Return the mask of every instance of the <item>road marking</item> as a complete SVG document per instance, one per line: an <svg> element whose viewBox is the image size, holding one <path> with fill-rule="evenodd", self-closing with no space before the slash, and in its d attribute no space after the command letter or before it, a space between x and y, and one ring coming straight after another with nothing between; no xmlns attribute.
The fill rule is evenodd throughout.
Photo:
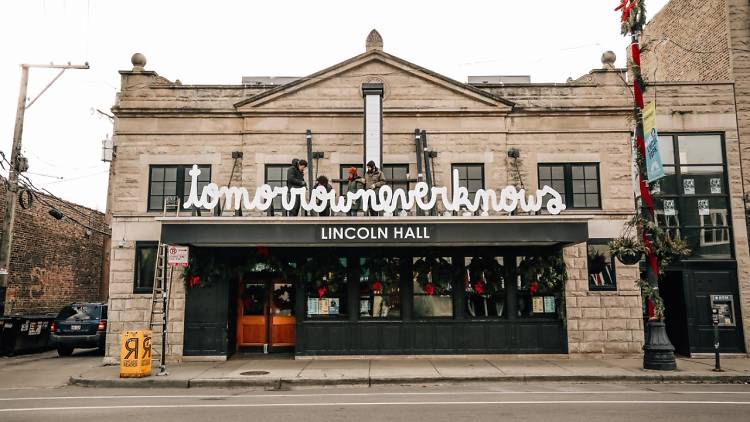
<svg viewBox="0 0 750 422"><path fill-rule="evenodd" d="M271 407L338 407L349 406L353 407L374 406L418 406L477 405L538 405L543 404L566 405L586 405L597 404L618 405L647 404L714 405L750 405L750 402L720 401L693 401L683 400L679 401L661 400L650 401L638 400L596 401L587 400L583 401L558 401L464 401L442 402L421 401L415 402L338 402L316 403L249 403L227 404L190 404L158 405L131 405L97 406L52 407L32 408L0 409L0 413L23 412L57 411L74 410L78 411L85 410L140 409L186 408L248 408Z"/></svg>
<svg viewBox="0 0 750 422"><path fill-rule="evenodd" d="M221 399L242 398L280 398L303 397L326 397L393 396L441 396L482 395L525 394L538 395L542 394L561 395L576 395L580 394L591 395L650 394L672 394L676 395L695 394L750 394L750 391L642 391L635 391L478 391L448 392L379 392L357 393L310 393L288 394L254 394L232 395L138 395L96 396L70 396L10 397L0 398L1 401L40 400L68 400L83 399L87 400L102 399L146 399L151 398L158 399L181 398Z"/></svg>

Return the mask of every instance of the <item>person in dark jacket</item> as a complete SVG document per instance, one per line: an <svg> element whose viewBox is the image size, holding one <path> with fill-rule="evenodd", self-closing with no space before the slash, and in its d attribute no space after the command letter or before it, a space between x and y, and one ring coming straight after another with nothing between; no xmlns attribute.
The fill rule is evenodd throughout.
<svg viewBox="0 0 750 422"><path fill-rule="evenodd" d="M376 165L374 161L370 160L365 167L367 167L366 172L364 178L360 178L359 181L365 185L365 189L371 189L377 192L386 182L385 177L378 167ZM377 216L378 212L375 211L370 207L367 212L367 215L372 216Z"/></svg>
<svg viewBox="0 0 750 422"><path fill-rule="evenodd" d="M329 183L329 179L324 175L320 175L316 180L314 188L316 188L319 186L323 186L326 192L329 192L333 190L333 187ZM319 213L319 216L331 216L330 201L324 210ZM321 202L318 200L318 204Z"/></svg>
<svg viewBox="0 0 750 422"><path fill-rule="evenodd" d="M308 164L306 160L302 159L302 160L295 159L292 162L292 166L287 171L287 186L289 189L296 188L303 188L307 186L307 184L304 179L304 171ZM287 216L298 216L301 203L300 198L297 199L292 210L288 212Z"/></svg>

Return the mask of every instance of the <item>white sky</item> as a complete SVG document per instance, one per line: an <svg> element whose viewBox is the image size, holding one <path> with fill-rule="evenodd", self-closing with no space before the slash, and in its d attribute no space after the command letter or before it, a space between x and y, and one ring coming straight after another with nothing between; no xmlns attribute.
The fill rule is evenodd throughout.
<svg viewBox="0 0 750 422"><path fill-rule="evenodd" d="M108 165L100 161L102 139L113 130L109 120L91 112L93 107L109 112L119 85L118 70L131 68L130 57L135 52L145 53L148 68L171 80L178 79L187 84L239 84L243 75L304 76L363 52L366 36L373 27L382 34L387 52L463 82L469 75L530 74L533 82L561 82L599 67L602 51L614 50L622 67L626 40L619 32L618 0L430 1L381 0L377 2L306 0L243 1L71 0L3 0L0 5L0 148L10 156L21 63L90 63L91 70L69 70L26 113L23 142L33 182L66 199L101 210L105 209ZM52 70L31 70L28 96L33 98L56 73ZM649 17L661 9L668 0L648 0ZM63 180L38 175L55 175Z"/></svg>

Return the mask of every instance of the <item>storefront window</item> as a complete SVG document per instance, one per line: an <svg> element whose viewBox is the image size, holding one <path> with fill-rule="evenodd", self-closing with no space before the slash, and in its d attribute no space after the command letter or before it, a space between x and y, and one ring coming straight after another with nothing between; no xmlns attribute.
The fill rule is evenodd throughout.
<svg viewBox="0 0 750 422"><path fill-rule="evenodd" d="M562 314L560 307L563 302L562 293L566 277L565 266L561 254L545 256L535 256L517 257L517 295L518 303L517 307L518 317L537 317L560 318Z"/></svg>
<svg viewBox="0 0 750 422"><path fill-rule="evenodd" d="M595 291L608 290L616 290L615 265L614 259L610 253L607 239L589 241L587 247L587 251L589 290Z"/></svg>
<svg viewBox="0 0 750 422"><path fill-rule="evenodd" d="M489 317L506 318L505 301L506 291L503 258L487 257L466 257L465 262L465 269L464 282L466 302L465 309L465 316L472 318Z"/></svg>
<svg viewBox="0 0 750 422"><path fill-rule="evenodd" d="M401 312L399 259L390 257L369 257L360 259L360 287L359 312L360 318L401 318Z"/></svg>
<svg viewBox="0 0 750 422"><path fill-rule="evenodd" d="M155 268L155 263L158 247L158 243L149 241L147 242L136 242L135 249L135 261L134 284L134 293L151 293L153 289L153 285Z"/></svg>
<svg viewBox="0 0 750 422"><path fill-rule="evenodd" d="M346 287L347 281L348 262L347 258L329 257L308 258L304 268L306 284L306 308L308 317L334 318L347 315Z"/></svg>
<svg viewBox="0 0 750 422"><path fill-rule="evenodd" d="M450 257L425 257L423 258L414 258L413 273L413 310L415 318L430 317L453 317L452 283L454 272Z"/></svg>
<svg viewBox="0 0 750 422"><path fill-rule="evenodd" d="M670 235L684 239L692 252L689 258L712 259L730 259L732 253L730 233L729 196L726 190L727 182L722 141L722 137L717 134L696 134L680 135L662 134L659 138L659 145L666 176L652 187L658 224L668 231Z"/></svg>

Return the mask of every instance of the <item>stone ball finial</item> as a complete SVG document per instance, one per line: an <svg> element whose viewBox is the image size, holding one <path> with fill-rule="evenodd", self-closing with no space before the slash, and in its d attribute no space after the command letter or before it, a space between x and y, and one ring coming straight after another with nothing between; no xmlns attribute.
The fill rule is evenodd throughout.
<svg viewBox="0 0 750 422"><path fill-rule="evenodd" d="M141 53L134 53L131 58L131 62L133 66L133 70L143 70L147 62L146 59L145 55Z"/></svg>
<svg viewBox="0 0 750 422"><path fill-rule="evenodd" d="M602 64L604 68L614 68L614 64L616 60L616 54L612 51L607 51L602 54L601 59Z"/></svg>
<svg viewBox="0 0 750 422"><path fill-rule="evenodd" d="M381 36L376 29L373 29L367 37L366 42L366 51L376 50L381 51L383 50L383 40Z"/></svg>

